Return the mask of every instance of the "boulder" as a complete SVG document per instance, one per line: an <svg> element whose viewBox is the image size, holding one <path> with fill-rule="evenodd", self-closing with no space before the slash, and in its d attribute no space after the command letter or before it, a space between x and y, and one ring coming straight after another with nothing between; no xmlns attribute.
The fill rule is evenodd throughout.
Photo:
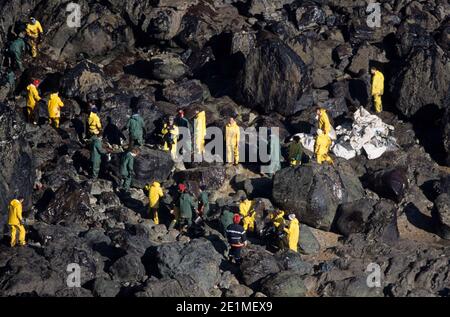
<svg viewBox="0 0 450 317"><path fill-rule="evenodd" d="M243 250L243 261L240 267L241 268L242 276L244 283L248 286L253 288L264 278L272 274L278 273L281 270L278 263L276 259L270 252L266 251L263 247L257 246L252 246Z"/></svg>
<svg viewBox="0 0 450 317"><path fill-rule="evenodd" d="M166 55L157 55L150 60L152 71L152 77L156 79L161 81L168 80L175 80L179 79L188 73L189 69L178 56Z"/></svg>
<svg viewBox="0 0 450 317"><path fill-rule="evenodd" d="M422 108L429 105L435 105L440 109L445 109L445 98L449 98L450 70L449 56L436 44L428 48L419 48L412 51L406 58L405 64L400 71L395 74L391 82L391 88L397 100L395 104L398 110L407 117L411 117L419 113Z"/></svg>
<svg viewBox="0 0 450 317"><path fill-rule="evenodd" d="M245 65L239 78L240 96L240 100L245 104L252 108L261 110L265 113L277 112L285 116L293 115L302 109L301 97L308 88L309 84L309 75L305 64L301 58L290 48L279 39L266 34L259 34L259 45L250 51L245 62Z"/></svg>
<svg viewBox="0 0 450 317"><path fill-rule="evenodd" d="M73 68L67 71L61 80L61 91L65 97L77 99L87 102L88 95L92 95L101 96L109 85L109 84L100 67L89 60L84 61L79 63Z"/></svg>
<svg viewBox="0 0 450 317"><path fill-rule="evenodd" d="M179 106L180 107L186 107L191 105L195 103L200 103L209 97L209 92L207 88L200 81L196 80L189 80L178 84L174 84L167 87L163 90L163 95L166 100Z"/></svg>
<svg viewBox="0 0 450 317"><path fill-rule="evenodd" d="M283 271L276 274L265 279L261 282L262 284L261 291L265 294L270 297L305 297L307 294L307 289L304 282L305 277L297 272L293 271Z"/></svg>
<svg viewBox="0 0 450 317"><path fill-rule="evenodd" d="M110 268L110 272L112 273L114 279L123 282L141 282L145 274L145 269L140 257L133 254L128 254L114 262Z"/></svg>
<svg viewBox="0 0 450 317"><path fill-rule="evenodd" d="M217 285L220 279L220 272L219 267L222 257L214 248L210 241L203 239L196 239L187 244L179 242L166 244L158 247L156 257L158 272L164 278L173 278L177 279L181 276L189 279L201 289L206 294L211 293L213 288Z"/></svg>
<svg viewBox="0 0 450 317"><path fill-rule="evenodd" d="M169 154L165 152L150 149L146 147L141 148L141 152L140 156L135 159L134 172L135 170L135 176L133 179L133 186L138 188L142 188L149 183L151 183L154 181L163 181L167 179L170 174L174 164Z"/></svg>
<svg viewBox="0 0 450 317"><path fill-rule="evenodd" d="M296 168L284 168L274 176L273 196L275 203L284 210L291 213L295 213L300 221L312 227L328 231L333 223L338 206L343 203L350 202L360 199L365 195L361 184L358 178L354 176L354 171L346 162L333 166L313 164L300 166Z"/></svg>
<svg viewBox="0 0 450 317"><path fill-rule="evenodd" d="M391 199L397 203L401 202L404 197L406 191L408 187L408 181L405 169L399 168L391 168L389 169L381 170L373 173L369 175L368 185L370 189L377 193L379 195L386 198Z"/></svg>
<svg viewBox="0 0 450 317"><path fill-rule="evenodd" d="M146 283L144 289L136 294L137 297L202 297L207 296L205 292L191 279L187 275L183 275L176 278L177 279L165 278L159 279L153 278L149 279Z"/></svg>
<svg viewBox="0 0 450 317"><path fill-rule="evenodd" d="M114 281L109 278L104 277L100 277L96 279L95 278L93 289L93 295L99 297L115 297L119 294L120 290L120 284Z"/></svg>
<svg viewBox="0 0 450 317"><path fill-rule="evenodd" d="M438 197L434 203L437 215L438 225L438 229L439 233L442 238L450 240L450 194L444 193Z"/></svg>
<svg viewBox="0 0 450 317"><path fill-rule="evenodd" d="M174 178L178 183L183 182L195 183L196 186L205 185L208 190L217 190L224 185L226 180L227 180L226 169L224 166L212 166L210 167L200 167L186 170L175 173Z"/></svg>

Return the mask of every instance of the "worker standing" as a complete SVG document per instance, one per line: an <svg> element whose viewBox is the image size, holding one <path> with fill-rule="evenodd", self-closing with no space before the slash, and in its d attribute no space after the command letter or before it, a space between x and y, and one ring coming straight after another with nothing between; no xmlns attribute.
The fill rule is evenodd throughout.
<svg viewBox="0 0 450 317"><path fill-rule="evenodd" d="M61 109L64 105L57 91L53 91L50 96L48 103L48 112L49 114L50 124L57 129L58 129L60 125Z"/></svg>
<svg viewBox="0 0 450 317"><path fill-rule="evenodd" d="M92 135L90 140L91 148L91 153L92 171L92 175L94 179L97 179L99 174L102 160L102 155L106 155L108 153L103 147L102 142L102 138L98 133Z"/></svg>
<svg viewBox="0 0 450 317"><path fill-rule="evenodd" d="M234 165L238 165L240 157L239 156L240 131L240 129L234 118L230 117L227 125L226 126L226 151L227 163L229 164L233 163Z"/></svg>
<svg viewBox="0 0 450 317"><path fill-rule="evenodd" d="M175 125L173 116L170 116L167 123L165 123L163 127L162 132L164 143L164 151L169 152L170 152L173 160L177 159L177 143L179 134L179 130L177 126Z"/></svg>
<svg viewBox="0 0 450 317"><path fill-rule="evenodd" d="M140 146L144 145L144 128L145 124L143 119L141 115L135 110L131 117L130 118L127 123L126 128L129 132L129 136L130 146Z"/></svg>
<svg viewBox="0 0 450 317"><path fill-rule="evenodd" d="M38 87L40 83L40 81L39 80L35 80L27 86L27 109L28 119L30 123L37 124L37 122L35 114L35 108L37 104L41 99L41 98L38 91Z"/></svg>
<svg viewBox="0 0 450 317"><path fill-rule="evenodd" d="M185 113L183 109L179 109L176 117L174 123L178 127L179 131L178 142L180 148L180 142L181 140L181 148L184 161L189 161L190 163L192 151L192 142L191 125L189 121L185 116Z"/></svg>
<svg viewBox="0 0 450 317"><path fill-rule="evenodd" d="M26 232L24 226L24 222L22 214L23 210L23 206L22 205L24 201L23 197L19 197L18 199L14 199L10 202L9 209L8 220L8 224L11 230L11 235L10 246L13 247L17 244L17 233L19 233L19 246L26 246Z"/></svg>
<svg viewBox="0 0 450 317"><path fill-rule="evenodd" d="M27 24L26 31L28 38L29 45L31 46L31 53L33 58L37 57L38 51L38 43L42 34L43 34L43 29L39 21L38 21L33 17L30 18L30 22L31 23Z"/></svg>
<svg viewBox="0 0 450 317"><path fill-rule="evenodd" d="M240 226L241 217L238 213L233 216L233 224L229 225L226 230L227 236L228 241L230 245L229 257L230 263L234 258L235 264L241 264L241 254L242 248L246 246L247 244L246 232L241 224Z"/></svg>
<svg viewBox="0 0 450 317"><path fill-rule="evenodd" d="M288 217L290 221L289 224L288 228L283 229L287 234L286 239L287 237L287 242L289 249L295 252L298 252L299 231L299 223L297 219L296 218L295 214L290 214Z"/></svg>
<svg viewBox="0 0 450 317"><path fill-rule="evenodd" d="M255 203L254 205L254 201L248 199L244 196L242 196L241 199L239 206L239 213L242 217L242 219L244 230L251 232L254 232L255 228L255 219L256 213L254 209Z"/></svg>
<svg viewBox="0 0 450 317"><path fill-rule="evenodd" d="M158 225L159 223L159 217L158 212L160 200L164 195L163 191L159 182L155 181L151 185L147 185L145 189L148 190L149 196L149 202L150 212L153 217L153 219L154 223Z"/></svg>
<svg viewBox="0 0 450 317"><path fill-rule="evenodd" d="M200 218L202 218L209 215L209 198L207 190L206 192L206 187L205 185L201 185L200 188L200 192L198 202L199 200L199 205L197 211L198 214Z"/></svg>
<svg viewBox="0 0 450 317"><path fill-rule="evenodd" d="M181 193L179 200L179 222L181 231L186 231L188 227L192 226L192 221L193 211L198 207L194 202L193 196L188 193L185 184L180 184L179 188Z"/></svg>
<svg viewBox="0 0 450 317"><path fill-rule="evenodd" d="M14 63L14 66L18 68L20 71L24 71L24 68L22 62L22 58L23 54L26 50L26 46L25 42L22 37L22 35L19 36L19 37L10 43L9 48L9 53Z"/></svg>
<svg viewBox="0 0 450 317"><path fill-rule="evenodd" d="M98 110L96 107L92 107L90 113L88 120L88 130L90 135L100 135L102 130L102 126L101 121L98 115Z"/></svg>
<svg viewBox="0 0 450 317"><path fill-rule="evenodd" d="M293 138L293 140L289 146L289 152L288 157L290 164L291 167L295 167L301 164L302 162L303 151L303 147L300 141L300 137L296 134Z"/></svg>
<svg viewBox="0 0 450 317"><path fill-rule="evenodd" d="M206 113L205 111L201 111L197 108L196 113L194 119L194 124L195 154L198 155L203 155L205 152L205 148L206 126Z"/></svg>
<svg viewBox="0 0 450 317"><path fill-rule="evenodd" d="M382 97L384 93L384 76L381 71L379 71L376 67L372 67L371 69L372 79L372 88L371 92L374 102L375 112L379 113L383 111L382 101Z"/></svg>
<svg viewBox="0 0 450 317"><path fill-rule="evenodd" d="M132 181L132 180L134 173L134 162L135 158L139 155L140 152L138 148L133 148L126 153L122 160L121 165L121 172L122 180L121 187L125 192L129 192Z"/></svg>
<svg viewBox="0 0 450 317"><path fill-rule="evenodd" d="M227 208L225 208L222 213L220 217L220 222L222 227L222 231L226 236L226 231L229 225L233 224L233 219L234 213L233 213Z"/></svg>
<svg viewBox="0 0 450 317"><path fill-rule="evenodd" d="M318 129L322 130L326 135L329 135L332 127L330 122L329 117L325 109L318 107L316 110L317 117L318 123Z"/></svg>
<svg viewBox="0 0 450 317"><path fill-rule="evenodd" d="M316 158L318 163L321 164L324 162L329 162L327 163L333 164L333 160L332 159L329 155L329 151L332 143L331 138L320 129L317 132L317 136L315 144L315 152Z"/></svg>

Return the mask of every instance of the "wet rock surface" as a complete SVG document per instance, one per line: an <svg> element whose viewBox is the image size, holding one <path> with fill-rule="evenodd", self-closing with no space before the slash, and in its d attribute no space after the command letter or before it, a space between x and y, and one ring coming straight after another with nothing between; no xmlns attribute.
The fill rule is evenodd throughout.
<svg viewBox="0 0 450 317"><path fill-rule="evenodd" d="M69 27L65 5L57 1L10 0L0 2L0 43L3 49L23 28L31 11L45 29L37 59L32 59L27 51L23 57L24 72L16 70L16 88L11 99L5 79L0 82L0 296L56 296L67 297L162 296L179 297L350 296L381 297L449 296L450 264L450 107L449 4L445 1L383 1L381 27L368 26L367 1L230 0L80 1L82 15L80 28ZM223 129L232 114L241 127L279 127L283 158L280 170L273 175L261 174L259 163L225 166L218 163L177 163L162 148L161 130L165 119L182 108L190 121L196 109L206 110L207 125ZM309 133L316 128L315 105L327 109L334 128L352 126L354 112L361 106L373 113L369 67L376 66L385 74L383 112L377 115L391 127L399 147L373 160L361 155L347 161L333 156L334 165L318 165L307 150L299 167L289 167L286 154L290 137L298 133ZM255 234L250 234L241 266L228 262L228 245L219 219L224 208L236 213L243 193L258 202ZM209 194L210 210L202 225L196 225L185 234L169 226L179 197L176 186L183 181L195 195L204 184ZM296 215L300 223L299 253L268 248L260 237L270 210L277 208ZM120 164L130 140L127 122L135 111L144 118L144 145L134 163L134 176L129 193L120 190L121 178ZM111 157L102 157L100 178L92 180L88 129L89 99L99 108L104 148L111 148ZM28 246L10 248L7 222L9 201L22 195ZM26 121L26 88L32 79L40 79L41 102L36 105L37 126ZM47 101L52 90L59 90L64 106L59 130L49 127ZM159 181L165 193L159 208L160 225L154 224L146 184ZM81 267L81 287L72 288L67 285L68 265L73 262ZM379 287L368 287L367 276L376 268L383 276ZM2 57L2 67L8 67L8 60Z"/></svg>

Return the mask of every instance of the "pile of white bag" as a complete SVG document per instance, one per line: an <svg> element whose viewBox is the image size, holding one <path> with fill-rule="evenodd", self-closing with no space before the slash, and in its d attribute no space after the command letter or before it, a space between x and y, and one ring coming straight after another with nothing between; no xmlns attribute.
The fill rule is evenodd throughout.
<svg viewBox="0 0 450 317"><path fill-rule="evenodd" d="M399 147L396 140L392 135L394 127L386 124L377 116L371 114L362 107L354 113L354 121L351 127L338 126L335 131L331 131L330 136L334 141L331 151L333 152L335 156L349 160L364 152L370 160L376 159L382 156L386 151L396 151ZM301 133L299 135L304 148L308 151L314 153L315 136Z"/></svg>

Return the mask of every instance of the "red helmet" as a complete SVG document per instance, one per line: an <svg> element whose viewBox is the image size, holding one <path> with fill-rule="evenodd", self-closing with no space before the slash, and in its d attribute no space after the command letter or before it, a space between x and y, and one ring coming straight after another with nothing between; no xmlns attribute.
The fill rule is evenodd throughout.
<svg viewBox="0 0 450 317"><path fill-rule="evenodd" d="M178 186L178 190L182 192L184 192L186 189L186 185L182 184L179 184Z"/></svg>
<svg viewBox="0 0 450 317"><path fill-rule="evenodd" d="M241 220L241 216L239 214L235 214L233 217L233 223L235 224L239 224Z"/></svg>
<svg viewBox="0 0 450 317"><path fill-rule="evenodd" d="M33 83L33 85L37 87L38 85L39 87L40 81L41 80L34 80Z"/></svg>

